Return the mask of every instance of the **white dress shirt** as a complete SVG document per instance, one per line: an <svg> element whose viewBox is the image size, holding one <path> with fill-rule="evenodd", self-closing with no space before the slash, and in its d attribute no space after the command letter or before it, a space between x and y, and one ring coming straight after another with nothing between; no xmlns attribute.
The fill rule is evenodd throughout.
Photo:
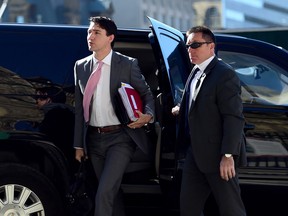
<svg viewBox="0 0 288 216"><path fill-rule="evenodd" d="M195 101L197 96L199 92L203 82L206 76L206 75L204 72L206 68L213 59L215 56L216 55L212 56L200 64L198 65L196 65L194 66L199 68L199 70L195 75L192 81L191 80L190 89L189 106L189 110L193 100L194 101ZM199 82L197 88L196 87L198 80Z"/></svg>
<svg viewBox="0 0 288 216"><path fill-rule="evenodd" d="M104 63L101 70L101 74L100 79L95 90L92 100L92 110L89 125L97 127L101 127L120 124L120 123L114 111L111 100L110 93L110 79L111 69L112 49L111 52L101 61ZM98 63L97 59L93 57L93 69L94 71L97 67Z"/></svg>

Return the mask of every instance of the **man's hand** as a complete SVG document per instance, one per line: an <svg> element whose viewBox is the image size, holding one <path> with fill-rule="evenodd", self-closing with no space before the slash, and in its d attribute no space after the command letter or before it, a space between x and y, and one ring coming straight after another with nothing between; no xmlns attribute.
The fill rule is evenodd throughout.
<svg viewBox="0 0 288 216"><path fill-rule="evenodd" d="M137 112L139 116L138 120L135 121L127 125L129 127L132 129L140 128L145 125L151 121L152 117L150 114L144 114L141 112L137 110L135 111Z"/></svg>
<svg viewBox="0 0 288 216"><path fill-rule="evenodd" d="M235 177L236 174L234 165L234 161L233 156L229 157L229 158L224 156L223 154L220 164L220 174L221 178L227 181L232 178Z"/></svg>
<svg viewBox="0 0 288 216"><path fill-rule="evenodd" d="M84 149L76 149L75 154L75 159L80 162L81 162L81 160L84 156L86 160L87 158L89 157L85 156Z"/></svg>
<svg viewBox="0 0 288 216"><path fill-rule="evenodd" d="M174 116L178 115L179 114L180 106L177 105L171 109L173 110L171 111Z"/></svg>

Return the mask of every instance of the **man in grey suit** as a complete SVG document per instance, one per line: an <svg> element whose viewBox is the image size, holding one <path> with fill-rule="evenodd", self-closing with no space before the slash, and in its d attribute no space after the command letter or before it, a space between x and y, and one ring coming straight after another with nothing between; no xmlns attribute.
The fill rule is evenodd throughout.
<svg viewBox="0 0 288 216"><path fill-rule="evenodd" d="M195 65L187 81L180 107L179 116L179 122L178 139L179 145L185 144L187 148L185 163L183 170L180 198L180 208L181 216L200 216L203 211L205 203L211 192L217 202L221 216L245 216L246 212L240 194L240 189L238 181L238 167L246 164L245 147L245 137L243 137L244 118L242 112L241 89L240 82L234 70L215 56L215 38L211 30L204 26L197 26L190 29L189 31L186 45L191 63Z"/></svg>
<svg viewBox="0 0 288 216"><path fill-rule="evenodd" d="M141 72L136 59L123 55L112 50L117 32L117 28L113 20L105 17L91 17L87 35L88 49L94 53L76 62L74 67L75 81L75 128L74 147L76 150L76 160L81 161L81 158L88 157L91 161L98 180L98 187L95 200L95 216L125 215L123 205L120 194L120 187L123 175L137 146L146 154L148 151L148 142L143 125L153 122L155 109L153 96ZM128 83L137 90L141 97L143 104L143 112L138 112L139 117L137 121L125 124L121 121L119 109L116 99L121 82ZM92 85L92 99L85 100ZM94 73L99 73L98 80L91 82ZM88 100L88 112L86 103Z"/></svg>

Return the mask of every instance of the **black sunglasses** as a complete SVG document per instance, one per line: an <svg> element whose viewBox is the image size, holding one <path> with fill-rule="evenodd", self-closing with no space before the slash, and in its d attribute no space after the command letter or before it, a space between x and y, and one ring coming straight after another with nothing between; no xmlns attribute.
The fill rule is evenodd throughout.
<svg viewBox="0 0 288 216"><path fill-rule="evenodd" d="M200 47L204 44L209 44L214 42L209 41L211 42L194 42L190 44L187 44L186 46L187 50L189 47L193 49L196 49Z"/></svg>

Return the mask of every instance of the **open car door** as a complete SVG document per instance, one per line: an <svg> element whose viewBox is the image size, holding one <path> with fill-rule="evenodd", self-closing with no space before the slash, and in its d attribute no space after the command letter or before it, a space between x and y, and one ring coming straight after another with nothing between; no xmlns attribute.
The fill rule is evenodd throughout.
<svg viewBox="0 0 288 216"><path fill-rule="evenodd" d="M148 17L151 23L151 32L149 35L149 39L152 46L158 67L157 76L158 76L160 93L157 97L156 102L156 110L157 122L159 125L158 141L156 153L156 167L159 167L158 173L160 182L163 190L166 185L171 186L169 182L173 182L177 174L177 171L179 167L179 159L177 153L176 139L177 121L177 117L173 116L171 112L173 107L180 103L186 80L191 70L191 66L185 44L184 39L184 35L179 31L152 18Z"/></svg>

